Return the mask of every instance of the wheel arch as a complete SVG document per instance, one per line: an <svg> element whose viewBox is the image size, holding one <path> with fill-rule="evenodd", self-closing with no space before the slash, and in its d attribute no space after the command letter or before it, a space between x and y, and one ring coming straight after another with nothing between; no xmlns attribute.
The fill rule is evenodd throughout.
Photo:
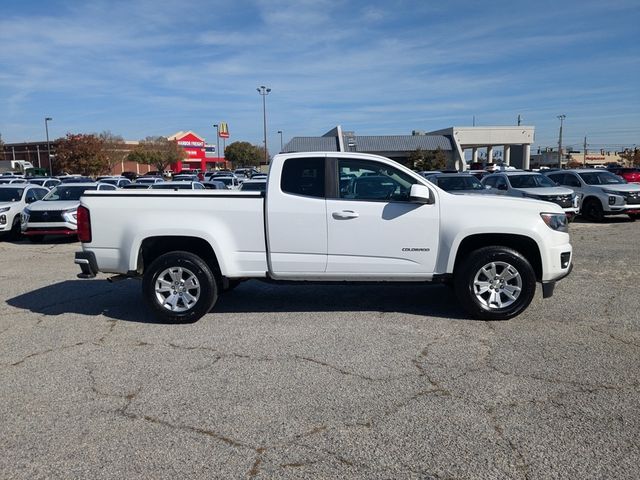
<svg viewBox="0 0 640 480"><path fill-rule="evenodd" d="M483 247L494 246L500 246L510 248L518 252L526 258L534 270L537 281L541 281L543 273L542 260L539 247L537 243L534 239L524 235L512 234L474 234L466 237L461 241L456 253L453 269L454 276L456 271L467 256L467 255L476 250Z"/></svg>
<svg viewBox="0 0 640 480"><path fill-rule="evenodd" d="M170 235L172 236L153 236L145 238L141 243L138 251L137 264L137 273L140 274L144 273L145 266L151 264L155 259L164 254L174 251L185 251L196 255L205 261L218 281L222 276L220 265L216 254L211 244L203 238L188 236Z"/></svg>

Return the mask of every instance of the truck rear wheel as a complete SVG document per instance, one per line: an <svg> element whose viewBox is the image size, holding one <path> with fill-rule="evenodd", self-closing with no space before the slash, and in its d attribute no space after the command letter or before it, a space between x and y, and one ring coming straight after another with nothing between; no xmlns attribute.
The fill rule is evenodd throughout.
<svg viewBox="0 0 640 480"><path fill-rule="evenodd" d="M209 266L199 257L189 252L181 251L174 251L162 255L152 262L150 266L145 269L142 286L145 299L153 311L159 318L168 323L188 323L196 321L209 312L216 302L218 297L218 287L214 276Z"/></svg>
<svg viewBox="0 0 640 480"><path fill-rule="evenodd" d="M471 253L456 272L454 278L456 295L464 308L475 318L487 320L505 320L516 316L526 309L532 300L535 293L536 285L535 273L527 259L518 252L510 248L494 246L481 248Z"/></svg>

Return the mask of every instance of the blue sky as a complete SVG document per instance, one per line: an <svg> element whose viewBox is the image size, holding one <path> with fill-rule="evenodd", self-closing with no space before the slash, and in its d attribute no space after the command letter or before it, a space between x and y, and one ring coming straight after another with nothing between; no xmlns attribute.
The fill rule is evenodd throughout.
<svg viewBox="0 0 640 480"><path fill-rule="evenodd" d="M5 0L0 3L0 132L6 142L44 139L44 116L51 116L50 136L56 138L68 132L88 133L109 130L130 140L191 129L215 144L214 122L228 121L232 141L262 142L262 102L255 88L263 84L273 89L267 100L269 150L275 154L279 146L278 130L284 130L284 138L320 135L338 124L361 135L410 134L413 129L429 131L451 126L478 125L512 125L520 113L524 124L536 126L536 146L556 146L560 114L566 114L564 144L580 146L586 134L591 148L640 144L640 4L639 0L575 1L373 1L275 0L265 1L145 0L111 1Z"/></svg>

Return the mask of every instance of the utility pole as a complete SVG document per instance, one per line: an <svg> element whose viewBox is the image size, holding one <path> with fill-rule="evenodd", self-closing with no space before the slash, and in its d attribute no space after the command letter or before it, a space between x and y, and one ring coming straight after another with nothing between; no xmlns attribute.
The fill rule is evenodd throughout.
<svg viewBox="0 0 640 480"><path fill-rule="evenodd" d="M219 132L219 124L215 124L212 126L216 128L216 155L219 159L220 158L219 143L219 137L220 139Z"/></svg>
<svg viewBox="0 0 640 480"><path fill-rule="evenodd" d="M521 124L521 116L522 115L518 114L517 121L517 125L520 126Z"/></svg>
<svg viewBox="0 0 640 480"><path fill-rule="evenodd" d="M280 135L280 153L282 152L283 148L283 131L279 129L277 133Z"/></svg>
<svg viewBox="0 0 640 480"><path fill-rule="evenodd" d="M586 167L587 148L587 138L585 134L584 141L584 148L583 167Z"/></svg>
<svg viewBox="0 0 640 480"><path fill-rule="evenodd" d="M52 119L51 117L46 117L45 119L46 139L47 143L48 159L49 166L50 176L53 176L52 166L52 162L50 145L48 129L48 122L53 120Z"/></svg>
<svg viewBox="0 0 640 480"><path fill-rule="evenodd" d="M559 139L558 146L558 168L562 169L562 142L563 126L563 122L566 117L565 113L560 115L556 117L561 120L560 121Z"/></svg>
<svg viewBox="0 0 640 480"><path fill-rule="evenodd" d="M476 122L475 121L475 114L473 117L473 126L475 127Z"/></svg>
<svg viewBox="0 0 640 480"><path fill-rule="evenodd" d="M268 164L267 136L266 104L266 96L272 91L269 87L261 86L257 88L258 93L262 96L263 104L263 126L264 138L265 160L265 164L269 165Z"/></svg>

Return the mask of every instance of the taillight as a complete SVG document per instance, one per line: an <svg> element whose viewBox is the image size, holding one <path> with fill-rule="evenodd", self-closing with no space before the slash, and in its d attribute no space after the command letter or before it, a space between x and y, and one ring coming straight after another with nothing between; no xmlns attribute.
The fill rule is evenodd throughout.
<svg viewBox="0 0 640 480"><path fill-rule="evenodd" d="M90 216L89 210L83 206L79 206L77 212L77 232L79 241L83 243L91 243L92 239L91 231Z"/></svg>

